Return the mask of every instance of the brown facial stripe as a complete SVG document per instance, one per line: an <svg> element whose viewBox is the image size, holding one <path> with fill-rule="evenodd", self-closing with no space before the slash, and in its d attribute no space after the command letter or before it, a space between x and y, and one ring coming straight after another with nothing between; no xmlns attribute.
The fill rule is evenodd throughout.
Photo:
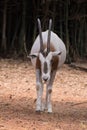
<svg viewBox="0 0 87 130"><path fill-rule="evenodd" d="M48 71L47 63L45 61L44 64L44 71L43 69L44 73L45 73L49 72Z"/></svg>

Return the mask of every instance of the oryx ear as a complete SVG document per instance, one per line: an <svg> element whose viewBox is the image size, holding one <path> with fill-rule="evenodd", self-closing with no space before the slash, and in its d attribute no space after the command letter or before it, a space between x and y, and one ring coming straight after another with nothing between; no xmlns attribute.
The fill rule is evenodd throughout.
<svg viewBox="0 0 87 130"><path fill-rule="evenodd" d="M38 57L38 53L32 53L34 54L30 54L26 57L32 59L34 58L37 58Z"/></svg>
<svg viewBox="0 0 87 130"><path fill-rule="evenodd" d="M52 56L62 55L60 54L63 52L58 51L54 51L56 52L52 52Z"/></svg>

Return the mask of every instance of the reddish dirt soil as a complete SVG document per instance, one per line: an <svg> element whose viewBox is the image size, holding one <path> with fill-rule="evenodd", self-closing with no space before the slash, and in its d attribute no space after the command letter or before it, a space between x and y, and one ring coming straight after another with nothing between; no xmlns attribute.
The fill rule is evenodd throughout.
<svg viewBox="0 0 87 130"><path fill-rule="evenodd" d="M87 130L87 72L76 69L71 68L66 65L62 65L64 66L59 70L58 70L54 83L53 88L52 99L53 109L53 113L51 114L46 113L48 112L42 112L41 114L37 114L35 111L36 90L35 87L35 72L30 62L29 61L15 60L9 59L2 60L4 59L0 59L0 130ZM45 89L44 91L44 96L45 94Z"/></svg>

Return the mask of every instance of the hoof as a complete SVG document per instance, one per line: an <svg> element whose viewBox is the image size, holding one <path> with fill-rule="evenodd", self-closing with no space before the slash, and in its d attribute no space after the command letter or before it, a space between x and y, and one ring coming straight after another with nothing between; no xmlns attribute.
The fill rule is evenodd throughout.
<svg viewBox="0 0 87 130"><path fill-rule="evenodd" d="M40 110L36 110L36 112L37 114L41 114L41 111Z"/></svg>
<svg viewBox="0 0 87 130"><path fill-rule="evenodd" d="M49 108L48 111L48 113L52 113L52 108Z"/></svg>
<svg viewBox="0 0 87 130"><path fill-rule="evenodd" d="M41 113L41 108L42 107L38 106L36 108L36 113L39 113L37 114Z"/></svg>

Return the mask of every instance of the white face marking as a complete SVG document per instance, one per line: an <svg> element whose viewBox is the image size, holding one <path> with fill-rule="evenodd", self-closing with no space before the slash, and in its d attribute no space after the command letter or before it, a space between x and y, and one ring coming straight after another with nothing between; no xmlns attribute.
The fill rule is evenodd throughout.
<svg viewBox="0 0 87 130"><path fill-rule="evenodd" d="M54 52L48 52L50 53L46 56L45 57L42 53L38 53L30 54L30 56L32 59L38 57L39 57L39 59L41 63L41 68L42 80L46 81L45 82L50 80L51 72L52 66L52 62L51 62L53 57L56 56L60 55L62 53L58 51L59 52L56 51Z"/></svg>
<svg viewBox="0 0 87 130"><path fill-rule="evenodd" d="M42 76L42 80L46 81L45 82L50 80L51 66L52 53L50 52L45 58L40 52L39 57L39 58L41 62L41 70Z"/></svg>

